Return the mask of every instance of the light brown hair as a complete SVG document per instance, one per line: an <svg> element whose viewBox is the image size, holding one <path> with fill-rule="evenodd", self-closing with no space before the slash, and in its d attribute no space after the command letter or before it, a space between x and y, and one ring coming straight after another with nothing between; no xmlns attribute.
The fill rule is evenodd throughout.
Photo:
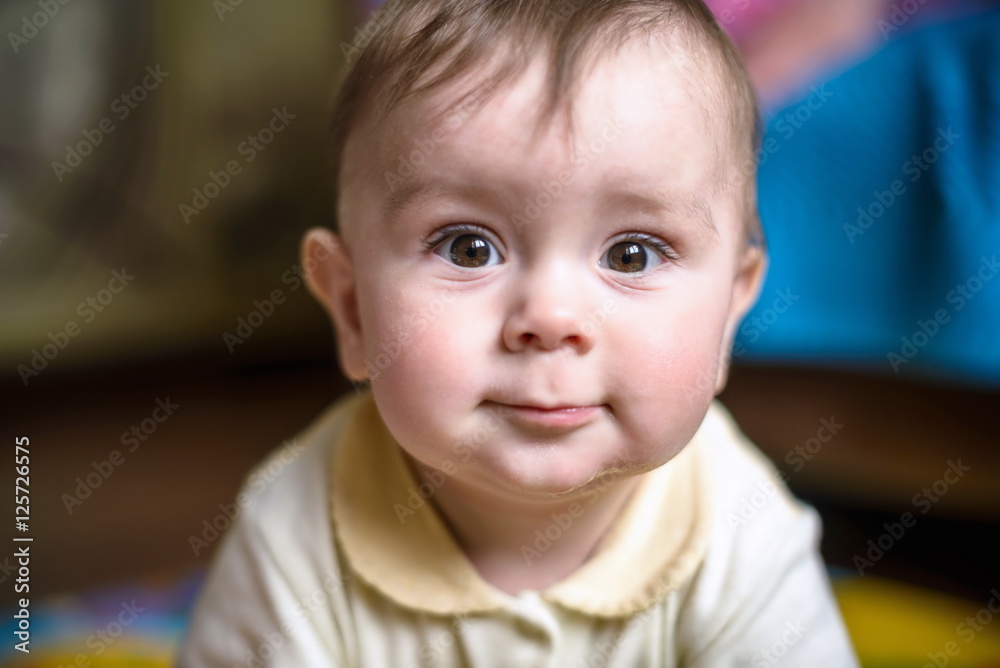
<svg viewBox="0 0 1000 668"><path fill-rule="evenodd" d="M758 113L752 85L735 47L700 0L391 0L363 27L356 30L355 44L342 46L351 65L334 100L332 120L332 148L335 218L338 209L342 171L348 139L362 121L376 128L407 98L423 95L488 63L499 62L453 106L465 105L472 96L480 102L507 81L523 72L540 51L550 58L548 95L541 107L540 119L549 119L558 111L569 111L584 59L598 46L607 49L640 36L677 38L698 64L699 82L720 105L718 112L726 122L730 142L738 154L732 162L722 160L729 168L719 175L719 187L736 189L744 199L744 240L749 244L763 247L763 235L757 211L755 173L760 135Z"/></svg>

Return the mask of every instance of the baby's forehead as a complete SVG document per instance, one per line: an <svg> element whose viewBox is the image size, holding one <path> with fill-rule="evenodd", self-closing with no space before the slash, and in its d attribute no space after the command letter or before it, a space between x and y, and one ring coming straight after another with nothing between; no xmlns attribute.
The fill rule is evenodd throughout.
<svg viewBox="0 0 1000 668"><path fill-rule="evenodd" d="M564 70L559 54L549 45L536 47L530 54L514 60L502 53L465 67L438 85L429 74L426 89L416 88L406 94L410 102L419 102L424 119L430 123L466 118L489 103L496 94L529 79L534 87L538 114L531 118L514 119L521 121L535 120L540 123L551 121L555 115L570 113L593 86L607 86L612 80L652 74L653 78L648 80L652 91L668 86L689 88L693 99L721 96L728 89L710 63L707 50L701 46L695 49L689 39L680 40L675 38L643 39L636 37L614 45L594 42ZM387 116L390 108L381 110Z"/></svg>
<svg viewBox="0 0 1000 668"><path fill-rule="evenodd" d="M605 63L596 63L575 95L572 117L564 109L545 119L539 110L546 84L544 64L540 62L484 97L475 86L444 88L397 108L376 134L367 176L356 175L355 186L368 192L369 214L386 219L401 211L444 210L452 202L466 202L459 211L473 211L483 204L507 218L516 213L530 212L530 204L544 199L545 215L599 216L601 211L682 218L715 237L718 232L712 221L719 164L697 89L680 68L637 67L646 62L644 53L636 52Z"/></svg>
<svg viewBox="0 0 1000 668"><path fill-rule="evenodd" d="M532 142L554 132L564 136L569 146L583 146L601 136L608 124L629 124L655 117L664 128L676 130L672 143L693 147L700 142L718 144L727 127L717 96L722 86L706 80L714 75L697 61L696 54L675 45L637 41L595 51L581 65L570 86L555 81L551 61L539 53L521 68L506 70L503 60L480 63L443 85L413 95L388 112L369 128L369 139L393 157L403 148L434 150L435 146L461 135L464 130L488 125L488 132L503 131L514 141Z"/></svg>

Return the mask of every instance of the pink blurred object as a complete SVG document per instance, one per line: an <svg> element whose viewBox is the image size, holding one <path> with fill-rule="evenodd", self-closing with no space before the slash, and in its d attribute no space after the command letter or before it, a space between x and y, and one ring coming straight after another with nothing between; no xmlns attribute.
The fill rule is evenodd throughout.
<svg viewBox="0 0 1000 668"><path fill-rule="evenodd" d="M806 89L808 85L829 75L850 62L863 57L881 42L877 24L890 0L707 0L707 4L741 50L765 112Z"/></svg>
<svg viewBox="0 0 1000 668"><path fill-rule="evenodd" d="M752 34L763 24L767 22L774 13L790 5L799 3L803 0L706 0L706 3L721 24L737 44L741 44L748 36Z"/></svg>

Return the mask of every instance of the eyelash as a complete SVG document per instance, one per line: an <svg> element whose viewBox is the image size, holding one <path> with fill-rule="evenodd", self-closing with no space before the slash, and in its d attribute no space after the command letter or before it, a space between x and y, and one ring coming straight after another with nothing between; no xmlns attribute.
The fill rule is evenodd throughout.
<svg viewBox="0 0 1000 668"><path fill-rule="evenodd" d="M427 239L422 242L426 250L431 251L450 238L461 236L465 234L473 234L485 237L492 241L492 235L484 228L480 226L471 224L457 224L459 225L450 226L437 231Z"/></svg>
<svg viewBox="0 0 1000 668"><path fill-rule="evenodd" d="M677 262L681 260L680 256L672 246L653 236L645 233L637 232L633 232L612 241L612 245L619 243L637 241L653 249L666 261Z"/></svg>
<svg viewBox="0 0 1000 668"><path fill-rule="evenodd" d="M459 224L438 230L422 243L427 251L432 251L448 239L468 234L475 234L491 239L491 243L497 244L492 241L492 235L483 227L472 224ZM635 241L643 244L651 248L659 254L666 261L677 262L682 259L673 247L654 236L640 232L633 232L612 241L612 245L617 243Z"/></svg>

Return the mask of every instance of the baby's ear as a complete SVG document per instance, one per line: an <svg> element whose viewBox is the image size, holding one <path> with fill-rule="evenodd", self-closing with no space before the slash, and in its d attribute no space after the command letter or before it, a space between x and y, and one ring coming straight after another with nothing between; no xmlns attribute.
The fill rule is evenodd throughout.
<svg viewBox="0 0 1000 668"><path fill-rule="evenodd" d="M308 289L329 314L336 330L337 345L341 367L349 379L362 382L367 376L364 359L363 340L361 329L353 264L341 239L328 229L315 228L307 231L303 238L301 250L303 271Z"/></svg>
<svg viewBox="0 0 1000 668"><path fill-rule="evenodd" d="M760 245L749 245L743 252L734 280L732 296L723 339L718 358L719 362L716 381L715 394L721 393L727 383L730 355L739 355L741 351L734 351L733 347L737 328L745 316L757 301L762 288L767 267L767 255Z"/></svg>

